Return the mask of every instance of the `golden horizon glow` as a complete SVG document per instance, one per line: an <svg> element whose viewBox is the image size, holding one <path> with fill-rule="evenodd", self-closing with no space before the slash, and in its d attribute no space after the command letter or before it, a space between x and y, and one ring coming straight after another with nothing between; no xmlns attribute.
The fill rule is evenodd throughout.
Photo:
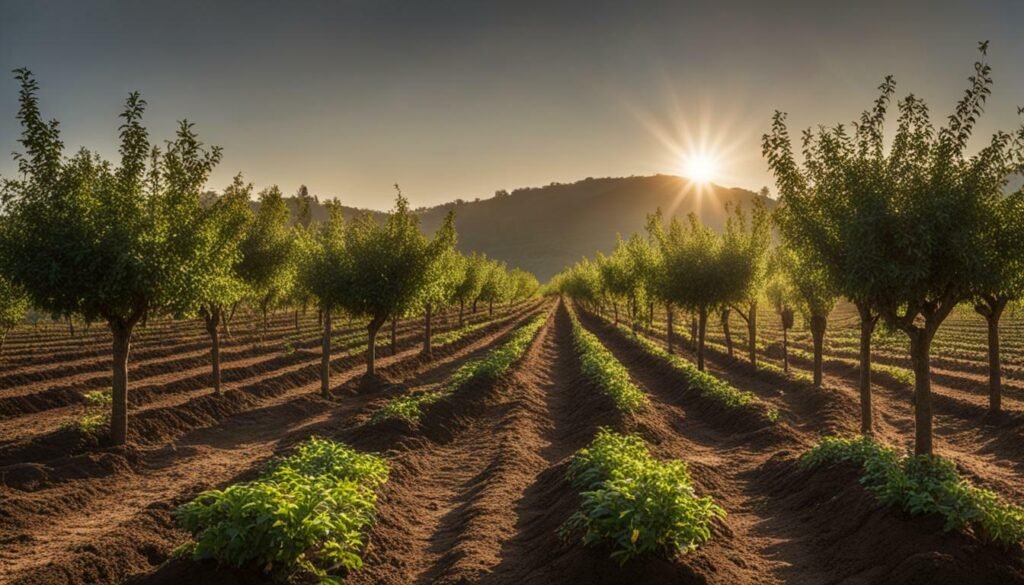
<svg viewBox="0 0 1024 585"><path fill-rule="evenodd" d="M704 184L710 183L717 179L718 175L718 161L712 156L707 154L695 153L687 156L682 165L682 171L684 176L694 182Z"/></svg>

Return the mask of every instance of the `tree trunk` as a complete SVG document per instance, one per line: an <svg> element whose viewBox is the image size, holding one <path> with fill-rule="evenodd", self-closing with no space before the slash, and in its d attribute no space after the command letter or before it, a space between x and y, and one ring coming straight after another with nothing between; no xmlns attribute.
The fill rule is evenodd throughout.
<svg viewBox="0 0 1024 585"><path fill-rule="evenodd" d="M69 315L66 319L68 325L69 331L69 336L73 338L75 337L75 331L73 318Z"/></svg>
<svg viewBox="0 0 1024 585"><path fill-rule="evenodd" d="M647 324L647 331L650 332L652 331L654 322L654 317L655 303L651 300L648 307Z"/></svg>
<svg viewBox="0 0 1024 585"><path fill-rule="evenodd" d="M705 371L704 353L707 319L707 307L701 307L699 311L699 319L698 342L697 352L698 370Z"/></svg>
<svg viewBox="0 0 1024 585"><path fill-rule="evenodd" d="M915 455L931 455L933 451L932 438L932 413L930 379L930 346L932 339L932 335L926 327L917 329L912 333L907 333L910 337L911 355L914 367L915 385L914 395L915 417Z"/></svg>
<svg viewBox="0 0 1024 585"><path fill-rule="evenodd" d="M222 392L220 358L220 353L219 330L222 312L221 308L213 308L212 310L205 312L204 317L207 331L210 335L211 341L212 381L215 394L220 395Z"/></svg>
<svg viewBox="0 0 1024 585"><path fill-rule="evenodd" d="M462 299L460 299L459 314L459 327L461 328L465 326L465 320L464 316L465 310L465 301Z"/></svg>
<svg viewBox="0 0 1024 585"><path fill-rule="evenodd" d="M789 372L788 347L788 328L783 327L783 368L784 372Z"/></svg>
<svg viewBox="0 0 1024 585"><path fill-rule="evenodd" d="M986 318L988 331L989 369L990 403L990 412L996 414L1000 412L1001 408L1001 378L1000 355L999 324L999 315L997 314Z"/></svg>
<svg viewBox="0 0 1024 585"><path fill-rule="evenodd" d="M695 315L691 315L691 345L693 351L697 351L699 343L698 337L699 327L698 317Z"/></svg>
<svg viewBox="0 0 1024 585"><path fill-rule="evenodd" d="M0 355L2 355L5 344L6 337L9 331L9 329L5 329L1 335L0 333Z"/></svg>
<svg viewBox="0 0 1024 585"><path fill-rule="evenodd" d="M269 297L261 302L262 322L262 330L261 341L265 339L267 333L268 327L268 315Z"/></svg>
<svg viewBox="0 0 1024 585"><path fill-rule="evenodd" d="M476 315L477 311L478 299L474 299L472 305L471 313Z"/></svg>
<svg viewBox="0 0 1024 585"><path fill-rule="evenodd" d="M978 313L985 317L988 331L989 381L989 409L991 414L998 414L1001 410L1001 375L1000 352L999 323L1008 299L989 296L984 299L984 303L979 303L975 308Z"/></svg>
<svg viewBox="0 0 1024 585"><path fill-rule="evenodd" d="M110 424L110 440L113 445L125 445L127 438L127 407L128 360L130 348L131 333L134 325L133 321L125 322L120 319L111 319L109 323L112 335L112 351L113 355L112 374L112 402Z"/></svg>
<svg viewBox="0 0 1024 585"><path fill-rule="evenodd" d="M489 303L489 317L493 317L494 307L494 300L492 299Z"/></svg>
<svg viewBox="0 0 1024 585"><path fill-rule="evenodd" d="M614 323L617 326L619 322L618 306L616 302L613 302L612 305L613 309Z"/></svg>
<svg viewBox="0 0 1024 585"><path fill-rule="evenodd" d="M386 319L386 316L378 316L373 318L367 327L368 337L367 366L366 375L371 377L376 376L375 363L375 351L377 334Z"/></svg>
<svg viewBox="0 0 1024 585"><path fill-rule="evenodd" d="M673 342L674 331L673 324L673 312L671 304L666 304L667 322L667 332L666 336L667 342L667 351L670 355L674 353Z"/></svg>
<svg viewBox="0 0 1024 585"><path fill-rule="evenodd" d="M814 353L813 366L813 383L816 388L820 388L822 384L823 372L822 364L823 360L823 342L827 324L827 317L818 315L812 315L810 321L810 328L812 336Z"/></svg>
<svg viewBox="0 0 1024 585"><path fill-rule="evenodd" d="M397 319L394 317L392 317L390 323L390 352L392 356L397 355Z"/></svg>
<svg viewBox="0 0 1024 585"><path fill-rule="evenodd" d="M321 314L323 318L322 351L320 372L321 382L321 395L326 398L330 396L330 372L331 350L332 321L331 316L331 308L321 308Z"/></svg>
<svg viewBox="0 0 1024 585"><path fill-rule="evenodd" d="M748 331L748 352L751 365L756 368L757 364L757 308L758 304L756 300L751 302L748 309L749 313L746 320Z"/></svg>
<svg viewBox="0 0 1024 585"><path fill-rule="evenodd" d="M297 307L294 312L294 326L296 333L300 332L299 311Z"/></svg>
<svg viewBox="0 0 1024 585"><path fill-rule="evenodd" d="M857 306L860 318L859 374L859 388L861 408L861 433L870 434L873 430L873 415L871 389L871 339L878 317L872 314L870 308L866 303L858 302Z"/></svg>
<svg viewBox="0 0 1024 585"><path fill-rule="evenodd" d="M725 340L728 355L731 359L734 355L733 344L731 336L729 320L731 310L727 308L722 310L721 315L721 323Z"/></svg>
<svg viewBox="0 0 1024 585"><path fill-rule="evenodd" d="M424 339L423 343L422 354L428 357L431 356L432 350L431 342L432 342L432 312L433 307L431 303L427 303L425 307L425 316Z"/></svg>

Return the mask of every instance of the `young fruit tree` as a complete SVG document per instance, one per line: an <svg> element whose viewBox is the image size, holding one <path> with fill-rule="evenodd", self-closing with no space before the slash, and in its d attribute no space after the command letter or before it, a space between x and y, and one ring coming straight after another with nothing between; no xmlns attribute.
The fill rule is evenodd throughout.
<svg viewBox="0 0 1024 585"><path fill-rule="evenodd" d="M744 258L741 252L726 246L724 238L716 234L702 224L695 215L691 214L686 228L674 217L666 231L660 226L653 226L655 230L664 230L654 238L659 242L661 256L663 257L668 296L673 304L694 311L698 317L697 344L697 366L702 372L705 368L705 343L708 315L725 304L738 301L746 290L741 280Z"/></svg>
<svg viewBox="0 0 1024 585"><path fill-rule="evenodd" d="M873 415L871 396L871 339L879 318L878 303L886 282L876 274L880 268L877 259L883 257L888 243L882 236L887 210L889 164L884 153L882 127L895 86L891 78L886 78L872 109L864 112L852 135L842 126L803 132L803 165L797 164L784 113L774 113L771 131L762 137L763 153L776 179L779 193L779 205L774 214L784 245L822 270L822 276L840 296L847 298L857 307L860 323L859 362L859 386L862 433L872 433Z"/></svg>
<svg viewBox="0 0 1024 585"><path fill-rule="evenodd" d="M930 371L931 345L938 328L958 304L971 298L987 277L983 237L999 207L1007 177L1020 168L1024 146L1024 127L1013 134L996 132L985 147L971 157L965 153L992 86L991 69L984 61L987 43L980 44L982 56L969 79L969 86L942 128L934 127L926 103L912 95L900 100L896 134L887 153L882 147L881 127L888 95L895 88L888 78L874 112L864 115L872 129L852 137L841 128L821 132L826 138L811 142L809 148L822 150L821 157L855 160L863 156L878 169L855 178L843 177L837 184L857 178L874 180L867 199L874 213L867 223L869 235L861 231L872 254L872 270L856 274L866 282L881 315L888 323L908 336L914 372L915 454L933 453ZM853 162L842 162L833 167L853 166Z"/></svg>
<svg viewBox="0 0 1024 585"><path fill-rule="evenodd" d="M175 140L168 143L165 154L152 147L141 121L146 104L136 92L127 98L120 128L120 165L115 167L85 149L66 160L56 121L44 122L38 104L38 85L29 71L21 68L15 74L21 85L18 116L23 131L19 141L25 151L15 155L21 177L4 182L5 226L0 232L3 265L12 281L23 288L35 306L56 315L79 314L87 320L106 319L113 338L111 443L124 444L127 438L127 366L133 328L147 313L168 312L179 314L196 311L208 275L209 255L195 229L202 221L201 189L222 154L219 148L204 149L187 121L180 123Z"/></svg>
<svg viewBox="0 0 1024 585"><path fill-rule="evenodd" d="M2 354L6 338L11 329L24 320L29 307L29 301L23 290L4 277L0 275L0 356Z"/></svg>
<svg viewBox="0 0 1024 585"><path fill-rule="evenodd" d="M211 340L212 381L215 393L221 394L220 347L220 330L229 309L246 296L247 285L238 275L236 267L241 258L240 246L253 216L249 206L249 195L253 185L244 183L242 175L238 174L220 197L203 209L201 222L196 231L196 236L204 240L209 262L205 269L208 277L200 294L199 311Z"/></svg>
<svg viewBox="0 0 1024 585"><path fill-rule="evenodd" d="M237 267L238 273L247 284L261 313L262 319L262 337L266 336L268 325L268 312L272 304L287 298L293 286L296 268L292 254L292 234L288 227L289 209L278 186L271 186L258 194L259 207L246 235L241 244L242 257Z"/></svg>
<svg viewBox="0 0 1024 585"><path fill-rule="evenodd" d="M453 217L450 213L432 240L420 233L418 217L409 209L408 201L399 192L395 206L384 223L379 223L368 213L347 224L344 233L344 245L347 258L343 278L344 291L337 299L338 305L352 314L369 318L368 326L367 377L376 377L375 352L377 334L387 319L408 308L420 297L427 282L431 262L451 247L454 236Z"/></svg>
<svg viewBox="0 0 1024 585"><path fill-rule="evenodd" d="M726 248L740 261L737 265L737 286L741 287L737 300L723 305L723 327L727 337L727 348L731 355L732 345L728 327L729 314L734 311L747 325L748 358L754 367L757 363L757 312L758 302L764 293L766 283L771 244L771 227L770 216L763 199L755 199L752 212L749 219L740 206L728 217L724 236ZM762 196L767 197L767 191L762 189Z"/></svg>
<svg viewBox="0 0 1024 585"><path fill-rule="evenodd" d="M349 258L345 248L345 227L339 203L329 201L326 205L329 219L322 225L301 226L296 227L294 248L298 266L296 285L309 292L317 301L322 312L322 349L320 370L321 394L327 398L330 394L330 375L332 318L333 310L340 305L341 297L347 293L347 282Z"/></svg>
<svg viewBox="0 0 1024 585"><path fill-rule="evenodd" d="M454 299L459 305L459 327L463 327L465 323L465 307L467 302L472 303L480 294L487 272L487 257L474 253L462 259L464 267L462 274L462 278L455 288Z"/></svg>
<svg viewBox="0 0 1024 585"><path fill-rule="evenodd" d="M422 354L429 357L432 353L433 317L435 309L449 305L454 299L458 286L463 280L465 272L465 265L462 257L455 248L456 236L451 214L435 237L440 244L444 243L448 247L438 247L433 255L427 258L425 282L417 302L424 312L424 332Z"/></svg>
<svg viewBox="0 0 1024 585"><path fill-rule="evenodd" d="M508 297L510 292L510 282L506 265L505 263L492 260L488 262L487 275L482 287L478 300L488 304L488 312L489 316L493 316L494 303L500 303Z"/></svg>
<svg viewBox="0 0 1024 585"><path fill-rule="evenodd" d="M989 372L989 410L994 415L1001 411L1002 382L999 326L1001 318L1008 304L1024 299L1024 187L995 203L997 210L987 218L988 226L980 232L978 252L984 266L980 271L980 278L973 296L975 311L984 317L987 323Z"/></svg>
<svg viewBox="0 0 1024 585"><path fill-rule="evenodd" d="M821 388L823 375L823 360L824 338L828 322L828 318L835 306L837 296L827 269L816 262L813 256L801 256L791 249L784 246L777 249L775 257L778 263L778 269L784 273L783 278L789 282L791 291L792 303L800 313L811 332L813 348L813 385Z"/></svg>

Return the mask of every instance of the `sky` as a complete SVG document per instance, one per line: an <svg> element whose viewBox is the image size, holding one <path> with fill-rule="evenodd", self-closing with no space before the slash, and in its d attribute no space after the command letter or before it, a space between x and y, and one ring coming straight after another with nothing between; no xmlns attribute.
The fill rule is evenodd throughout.
<svg viewBox="0 0 1024 585"><path fill-rule="evenodd" d="M118 114L128 93L137 89L149 103L145 121L155 142L171 138L178 119L192 120L204 142L224 147L224 159L211 178L210 188L221 189L239 171L261 188L277 183L287 195L305 183L313 193L359 207L388 209L396 181L415 206L490 197L495 191L592 177L683 173L687 157L702 153L718 160L717 184L755 189L773 185L759 150L773 110L787 111L793 128L848 122L870 105L885 74L896 76L898 96L912 92L926 99L937 118L950 112L971 73L978 41L987 39L996 84L978 133L1012 129L1018 122L1016 106L1024 103L1024 1L912 2L863 0L858 2L695 2L479 0L283 2L0 0L0 72L28 66L38 78L43 115L59 119L68 152L84 146L116 160ZM17 84L9 74L0 83L0 175L13 175L16 168L8 153L17 149Z"/></svg>

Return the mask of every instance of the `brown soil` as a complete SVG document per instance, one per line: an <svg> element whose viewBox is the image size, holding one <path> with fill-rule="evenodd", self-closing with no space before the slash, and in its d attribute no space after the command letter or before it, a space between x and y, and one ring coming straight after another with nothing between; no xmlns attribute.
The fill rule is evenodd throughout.
<svg viewBox="0 0 1024 585"><path fill-rule="evenodd" d="M135 446L118 451L79 443L74 456L29 458L5 468L10 484L0 495L14 497L0 506L0 581L16 583L116 583L126 580L139 585L265 583L258 573L187 560L167 561L169 551L187 537L173 524L173 508L203 489L253 477L266 459L314 433L336 437L362 449L384 452L393 470L379 497L377 522L369 534L364 568L346 577L349 584L471 583L516 585L662 583L1024 583L1024 551L1002 550L964 534L943 532L936 518L911 517L878 504L859 484L853 468L802 469L796 458L824 434L857 430L856 373L830 365L824 390L712 353L711 371L779 408L781 421L772 425L755 416L723 408L689 391L679 373L639 350L626 335L592 317L583 318L651 399L650 407L634 416L623 416L580 374L567 311L556 308L519 364L498 382L470 385L427 409L420 423L369 423L370 415L389 398L439 385L466 360L482 355L533 312L527 306L510 318L438 352L431 361L417 355L414 329L399 355L382 359L383 379L369 383L359 378L359 357L338 359L334 400L317 398L315 367L307 355L305 369L279 364L250 372L226 401L204 396L139 412ZM713 496L729 515L714 526L712 540L691 554L635 560L622 567L608 559L608 550L558 538L558 529L579 505L578 496L563 478L570 455L589 442L600 425L642 434L657 457L686 460L699 494ZM1019 497L1019 446L999 433L1017 429L1014 417L981 427L953 402L939 404L940 448L980 482L1012 497ZM877 379L878 434L897 445L906 440L913 423L904 388Z"/></svg>

